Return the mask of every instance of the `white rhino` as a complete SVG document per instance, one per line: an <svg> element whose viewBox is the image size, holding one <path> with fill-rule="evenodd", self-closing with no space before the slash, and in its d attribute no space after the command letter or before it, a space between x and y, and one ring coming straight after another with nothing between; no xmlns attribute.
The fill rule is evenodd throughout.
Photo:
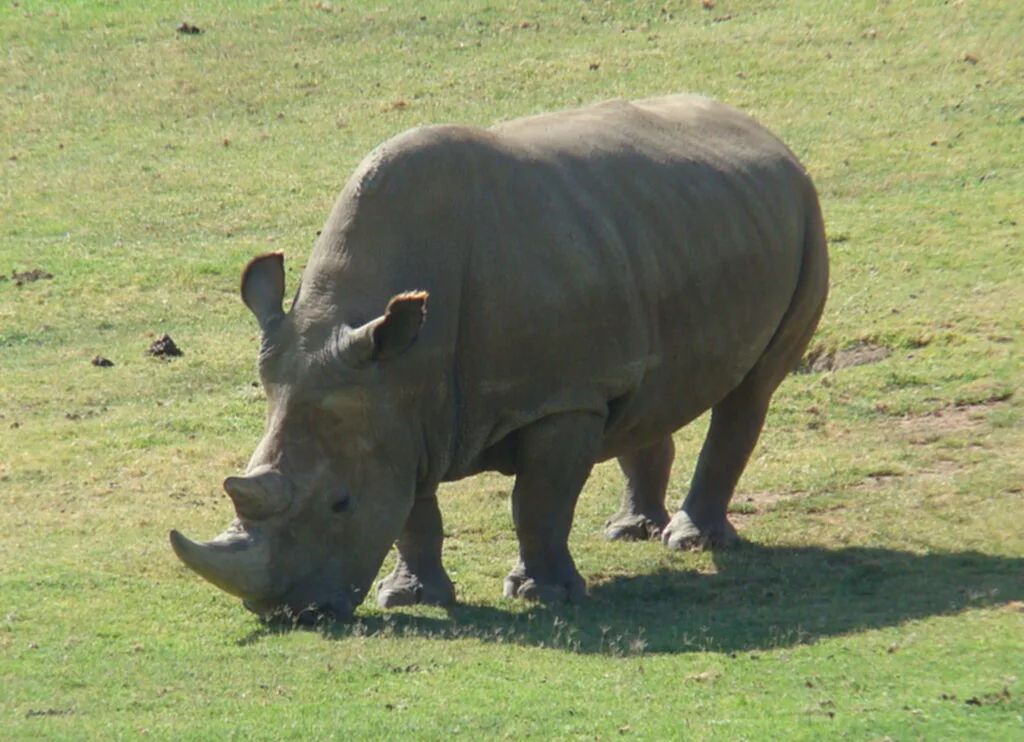
<svg viewBox="0 0 1024 742"><path fill-rule="evenodd" d="M365 597L390 547L397 542L398 566L378 585L378 604L452 603L455 590L442 564L442 522L436 494L440 483L492 469L515 477L511 509L519 544L518 561L505 581L505 595L544 601L578 600L587 590L566 545L577 499L595 463L616 457L627 479L623 503L606 527L610 539L659 537L672 549L721 544L736 535L726 519L727 506L762 427L772 393L801 357L816 327L827 295L828 263L821 211L812 182L794 155L773 135L738 110L701 97L683 95L630 102L614 101L482 128L432 125L399 135L374 150L350 177L316 243L290 312L284 313L285 275L281 253L258 257L243 272L241 295L263 329L259 368L268 403L264 435L243 475L223 482L238 516L222 536L200 545L172 530L171 546L186 565L263 616L282 611L307 620L322 614L347 618ZM663 502L674 452L672 433L709 409L713 414L687 497L670 519Z"/></svg>

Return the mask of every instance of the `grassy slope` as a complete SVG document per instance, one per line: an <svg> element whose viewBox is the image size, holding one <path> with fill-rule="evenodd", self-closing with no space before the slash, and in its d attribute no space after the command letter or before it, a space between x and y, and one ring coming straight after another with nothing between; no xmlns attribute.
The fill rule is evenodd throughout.
<svg viewBox="0 0 1024 742"><path fill-rule="evenodd" d="M1 7L0 275L42 267L55 277L19 287L0 280L0 730L16 739L120 737L241 738L440 736L708 738L1014 738L1024 729L1024 526L1020 379L1024 286L1021 247L1024 140L1019 35L1024 13L1017 2L720 2L709 11L694 3L519 2L505 10L484 2L399 4L221 3L34 3ZM704 92L750 110L791 144L815 176L825 205L833 257L833 294L816 343L823 352L871 343L891 348L890 358L873 365L792 377L784 387L735 501L735 519L752 544L731 553L671 555L654 544L605 544L599 531L622 486L614 464L600 467L581 500L572 547L593 594L586 606L553 612L499 600L498 589L515 551L506 505L510 481L486 476L451 486L445 496L447 559L464 603L450 613L423 608L386 617L367 605L359 625L325 633L267 633L235 603L179 568L164 541L169 527L212 536L230 517L218 480L243 465L261 430L262 398L253 386L256 330L235 296L238 268L255 252L285 248L295 277L347 172L373 144L414 124L441 120L480 123L615 96L635 97L685 89ZM703 430L683 430L672 498L681 498ZM168 364L145 357L153 333L170 332L187 355ZM203 27L199 37L174 34L182 19ZM98 352L118 364L104 371L88 364Z"/></svg>

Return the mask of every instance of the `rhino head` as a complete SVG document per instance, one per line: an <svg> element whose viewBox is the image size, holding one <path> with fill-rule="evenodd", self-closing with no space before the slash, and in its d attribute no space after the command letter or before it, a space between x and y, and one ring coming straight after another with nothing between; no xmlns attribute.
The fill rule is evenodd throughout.
<svg viewBox="0 0 1024 742"><path fill-rule="evenodd" d="M171 530L171 547L184 564L211 583L244 601L247 608L265 617L283 613L307 621L322 615L347 619L364 598L387 553L403 527L414 501L418 456L412 420L416 395L406 386L396 383L388 367L414 343L425 317L426 292L412 292L393 297L380 317L353 328L332 318L329 296L315 296L300 307L299 296L288 314L282 309L285 284L282 254L257 257L243 272L241 298L258 319L263 336L259 367L268 405L263 437L249 463L245 475L228 477L223 484L238 516L221 536L201 544Z"/></svg>

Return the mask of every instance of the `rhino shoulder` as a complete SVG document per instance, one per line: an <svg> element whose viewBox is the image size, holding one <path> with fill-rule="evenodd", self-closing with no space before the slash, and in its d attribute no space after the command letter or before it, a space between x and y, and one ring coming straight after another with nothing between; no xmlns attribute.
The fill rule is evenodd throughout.
<svg viewBox="0 0 1024 742"><path fill-rule="evenodd" d="M487 131L471 126L447 125L431 125L412 129L397 135L380 145L364 158L350 179L348 188L352 196L359 198L382 196L392 197L412 183L422 183L424 178L436 181L446 175L462 171L458 166L473 150L488 146L492 137Z"/></svg>

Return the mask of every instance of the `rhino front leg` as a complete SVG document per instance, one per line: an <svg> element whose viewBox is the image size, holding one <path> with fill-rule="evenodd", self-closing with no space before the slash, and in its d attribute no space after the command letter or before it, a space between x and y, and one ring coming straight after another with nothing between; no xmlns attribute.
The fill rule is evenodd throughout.
<svg viewBox="0 0 1024 742"><path fill-rule="evenodd" d="M618 462L626 478L627 482L621 507L617 513L605 523L605 533L609 540L643 540L659 537L669 519L664 502L675 450L673 440L670 436L647 447L619 457Z"/></svg>
<svg viewBox="0 0 1024 742"><path fill-rule="evenodd" d="M455 602L454 587L442 564L443 528L436 495L433 491L430 495L418 497L396 544L398 551L398 561L392 573L378 583L377 601L379 606L386 608L415 604L450 605Z"/></svg>
<svg viewBox="0 0 1024 742"><path fill-rule="evenodd" d="M590 413L566 413L543 419L519 431L516 454L516 480L512 496L513 517L519 544L519 562L505 580L504 591L505 597L516 597L545 603L581 600L586 594L586 585L569 552L568 543L576 502L594 464L604 427L604 417Z"/></svg>
<svg viewBox="0 0 1024 742"><path fill-rule="evenodd" d="M770 396L745 384L735 390L713 408L710 427L702 448L687 497L662 533L662 540L670 549L681 550L728 546L737 539L736 531L726 518L727 509L737 483L757 441L765 419Z"/></svg>

